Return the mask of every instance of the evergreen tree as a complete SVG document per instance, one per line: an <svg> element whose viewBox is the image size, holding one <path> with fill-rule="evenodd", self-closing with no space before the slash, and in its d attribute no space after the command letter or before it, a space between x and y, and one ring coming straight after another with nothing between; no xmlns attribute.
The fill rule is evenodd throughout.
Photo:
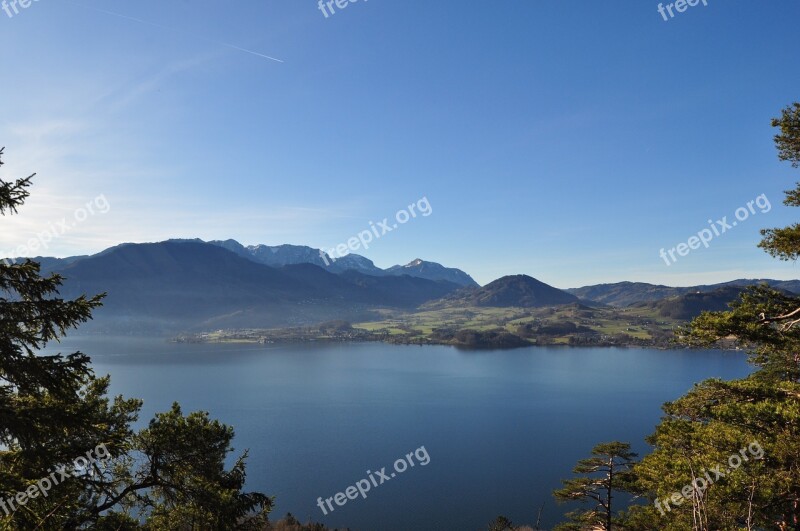
<svg viewBox="0 0 800 531"><path fill-rule="evenodd" d="M611 530L615 520L614 506L613 502L616 492L627 490L631 479L630 472L637 455L630 451L629 443L615 442L599 444L592 449L592 457L580 460L573 470L574 474L584 474L579 477L563 481L564 487L553 492L558 501L588 501L594 504L593 508L573 511L567 515L571 522L560 525L556 529L562 531L578 531L588 529L596 529Z"/></svg>
<svg viewBox="0 0 800 531"><path fill-rule="evenodd" d="M701 383L685 396L663 407L666 415L649 440L655 449L635 469L639 492L653 503L632 508L627 523L631 530L685 530L800 529L800 325L800 299L764 286L750 288L732 305L729 312L705 312L680 332L680 341L697 346L713 346L722 340L733 340L748 350L756 371L748 378L733 381L711 380ZM800 167L800 103L785 108L772 124L781 130L775 137L780 159ZM765 231L760 247L779 259L794 260L800 256L800 224ZM800 184L786 192L785 205L800 206L800 189ZM673 497L675 502L665 511L663 502ZM746 448L758 448L756 456Z"/></svg>
<svg viewBox="0 0 800 531"><path fill-rule="evenodd" d="M231 451L232 429L197 412L184 417L178 406L152 420L149 427L136 434L132 429L142 405L141 400L108 397L109 377L95 377L89 357L80 352L45 356L37 353L49 343L60 339L66 332L91 318L92 311L100 306L103 295L66 300L57 297L63 278L58 275L42 276L39 265L29 259L19 263L7 260L0 262L0 529L148 529L215 530L257 528L264 525L273 500L260 493L242 493L245 476L243 455L230 470L225 470L224 459ZM14 215L29 195L32 176L9 182L0 180L0 215ZM111 458L90 461L82 456L100 456Z"/></svg>
<svg viewBox="0 0 800 531"><path fill-rule="evenodd" d="M790 162L794 168L800 167L800 103L796 103L782 110L781 116L772 120L772 126L780 129L779 133L775 135L774 140L779 153L779 160ZM758 245L771 255L782 260L796 260L800 255L800 224L796 223L788 227L762 230L763 241ZM786 196L784 203L789 206L800 206L800 183L793 189L785 192Z"/></svg>

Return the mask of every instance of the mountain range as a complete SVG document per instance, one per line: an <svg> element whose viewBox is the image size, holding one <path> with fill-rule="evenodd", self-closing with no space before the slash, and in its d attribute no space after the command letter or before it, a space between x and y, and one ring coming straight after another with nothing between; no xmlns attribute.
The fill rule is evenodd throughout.
<svg viewBox="0 0 800 531"><path fill-rule="evenodd" d="M269 266L250 256L246 257L218 245L199 241L174 240L159 243L119 245L92 256L71 260L41 260L47 272L56 272L66 278L62 291L64 297L74 297L84 293L108 292L103 308L96 313L97 325L104 330L135 333L170 333L177 330L266 326L287 326L334 319L369 319L377 307L413 308L431 299L441 297L462 287L446 280L433 280L407 275L368 275L351 268L336 274L311 263L291 263Z"/></svg>
<svg viewBox="0 0 800 531"><path fill-rule="evenodd" d="M705 293L729 287L740 288L765 283L774 288L792 293L800 294L800 280L793 280L783 281L767 279L738 279L731 281L717 284L686 287L673 287L643 283L625 282L587 286L579 288L568 289L564 290L582 299L617 307L624 307L643 302L653 302L668 298L681 296L693 293Z"/></svg>
<svg viewBox="0 0 800 531"><path fill-rule="evenodd" d="M479 285L469 275L458 269L445 267L437 263L416 259L404 266L396 265L384 270L376 267L372 261L360 255L350 253L342 257L335 258L320 250L305 246L287 245L272 246L262 245L245 246L234 240L207 242L229 250L240 256L265 265L276 267L306 263L315 265L334 273L342 273L346 271L355 271L374 276L400 276L405 275L437 281L448 281L459 285L476 287ZM192 240L198 242L202 240Z"/></svg>
<svg viewBox="0 0 800 531"><path fill-rule="evenodd" d="M165 333L222 329L300 326L331 320L362 321L378 320L388 310L414 311L453 308L543 308L579 304L596 307L649 309L653 314L674 319L690 319L703 310L723 310L746 286L765 282L785 292L800 293L800 281L749 280L744 279L713 285L678 287L626 282L562 290L525 275L505 276L482 287L461 270L418 259L382 270L364 256L350 255L335 259L312 247L289 245L261 245L245 246L236 241L169 240L157 243L117 245L94 255L63 258L37 257L44 273L56 272L66 278L62 291L64 297L107 292L105 303L86 330L122 333Z"/></svg>

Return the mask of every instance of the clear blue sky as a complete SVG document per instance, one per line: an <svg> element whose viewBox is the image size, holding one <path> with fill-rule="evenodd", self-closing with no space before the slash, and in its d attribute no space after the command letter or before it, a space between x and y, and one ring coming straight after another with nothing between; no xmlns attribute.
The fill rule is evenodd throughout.
<svg viewBox="0 0 800 531"><path fill-rule="evenodd" d="M332 247L425 196L434 214L415 219L379 239L364 254L382 267L421 258L463 268L483 284L505 274L526 273L559 287L628 280L684 285L746 277L799 278L797 265L775 261L756 248L759 228L791 223L800 213L782 205L782 192L800 178L800 172L777 161L769 119L800 96L800 4L795 0L710 0L664 21L652 0L499 2L359 0L326 19L313 0L204 1L38 0L11 18L0 10L1 144L6 146L2 179L38 171L31 201L18 217L2 220L0 254L19 245L101 194L112 205L109 213L91 216L52 241L42 254L60 256L94 252L123 241L157 241L171 237L234 238L246 244L302 244ZM707 227L707 220L728 216L762 193L770 199L772 211L756 215L668 267L658 255Z"/></svg>

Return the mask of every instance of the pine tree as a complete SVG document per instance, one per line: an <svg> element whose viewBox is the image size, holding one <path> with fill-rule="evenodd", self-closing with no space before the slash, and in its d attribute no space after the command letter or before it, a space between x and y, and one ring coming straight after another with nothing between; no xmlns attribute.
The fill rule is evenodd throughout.
<svg viewBox="0 0 800 531"><path fill-rule="evenodd" d="M27 259L20 263L6 259L0 263L0 529L36 529L45 530L84 529L255 529L263 526L273 500L260 493L244 493L244 455L227 471L223 462L231 451L232 429L197 412L184 417L177 403L170 412L156 416L147 428L135 434L130 425L137 420L142 403L139 399L109 398L109 377L96 377L87 356L81 352L44 356L39 351L88 319L101 304L103 295L64 300L57 295L64 279L58 275L42 276L39 264ZM28 196L33 175L10 182L0 180L0 216L15 215ZM79 461L80 456L97 455L99 446L110 460Z"/></svg>
<svg viewBox="0 0 800 531"><path fill-rule="evenodd" d="M731 311L703 313L680 332L681 341L694 346L713 346L722 340L734 340L750 352L750 361L757 369L750 377L734 381L710 380L699 384L685 396L664 406L665 416L649 440L655 450L635 467L639 493L652 501L669 499L675 493L685 492L668 511L651 504L631 508L628 529L699 530L800 529L800 325L800 299L762 285L750 289L731 305ZM800 103L785 108L772 124L781 130L775 137L780 159L800 168ZM796 260L800 255L800 224L764 231L760 247L779 259ZM785 205L800 206L800 189L800 184L786 192ZM687 487L704 477L714 479L713 484L699 488ZM741 450L758 447L761 460ZM738 461L737 454L747 459L732 471L730 464ZM715 469L721 471L725 477L704 474Z"/></svg>
<svg viewBox="0 0 800 531"><path fill-rule="evenodd" d="M564 487L553 492L558 501L588 501L594 504L593 508L573 511L567 515L571 522L558 526L557 530L565 531L589 529L601 529L609 531L613 528L615 517L613 500L616 492L627 490L630 482L630 472L637 455L631 451L629 443L615 442L597 444L592 450L592 457L580 460L573 470L574 474L582 474L582 476L563 481Z"/></svg>

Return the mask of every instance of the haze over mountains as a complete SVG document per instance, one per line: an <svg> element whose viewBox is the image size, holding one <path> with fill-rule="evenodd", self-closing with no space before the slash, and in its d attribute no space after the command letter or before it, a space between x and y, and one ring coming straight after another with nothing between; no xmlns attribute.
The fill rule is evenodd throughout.
<svg viewBox="0 0 800 531"><path fill-rule="evenodd" d="M667 298L680 296L695 293L705 293L729 287L738 288L765 283L776 289L800 294L800 280L793 280L783 281L767 279L739 279L718 284L687 287L673 287L643 283L625 282L580 287L564 290L582 299L619 307L623 307L642 302L652 302Z"/></svg>
<svg viewBox="0 0 800 531"><path fill-rule="evenodd" d="M464 271L417 259L404 266L394 266L384 270L363 256L349 255L335 260L312 247L288 245L272 246L262 245L244 246L234 240L206 242L199 240L171 240L158 243L118 245L95 255L64 258L36 257L45 272L56 272L67 278L62 293L65 297L108 292L105 304L87 330L133 333L168 333L229 328L260 328L307 325L329 320L367 321L379 318L379 309L413 310L469 307L526 308L552 307L579 303L600 307L647 307L666 317L689 319L703 310L723 310L745 286L763 282L790 293L800 293L800 281L737 280L716 285L673 287L627 282L561 290L526 275L506 276L481 287Z"/></svg>
<svg viewBox="0 0 800 531"><path fill-rule="evenodd" d="M442 280L465 286L478 286L477 282L464 272L454 268L447 268L439 264L417 259L404 266L396 265L385 270L376 267L372 261L360 255L352 253L342 257L334 258L320 250L305 246L286 245L272 246L263 245L245 246L234 240L207 242L232 251L238 255L269 266L277 267L305 263L316 265L335 273L341 273L347 271L355 271L374 276L399 276L404 275L431 280Z"/></svg>
<svg viewBox="0 0 800 531"><path fill-rule="evenodd" d="M48 270L61 274L67 279L62 292L67 298L84 293L109 292L104 307L95 314L101 328L132 332L170 332L178 330L241 327L289 326L333 319L367 319L375 307L413 308L424 302L459 289L460 285L444 280L433 280L405 275L367 275L356 270L346 270L336 274L309 262L272 267L217 245L198 241L168 241L149 244L123 244L89 257L72 260L44 260Z"/></svg>

